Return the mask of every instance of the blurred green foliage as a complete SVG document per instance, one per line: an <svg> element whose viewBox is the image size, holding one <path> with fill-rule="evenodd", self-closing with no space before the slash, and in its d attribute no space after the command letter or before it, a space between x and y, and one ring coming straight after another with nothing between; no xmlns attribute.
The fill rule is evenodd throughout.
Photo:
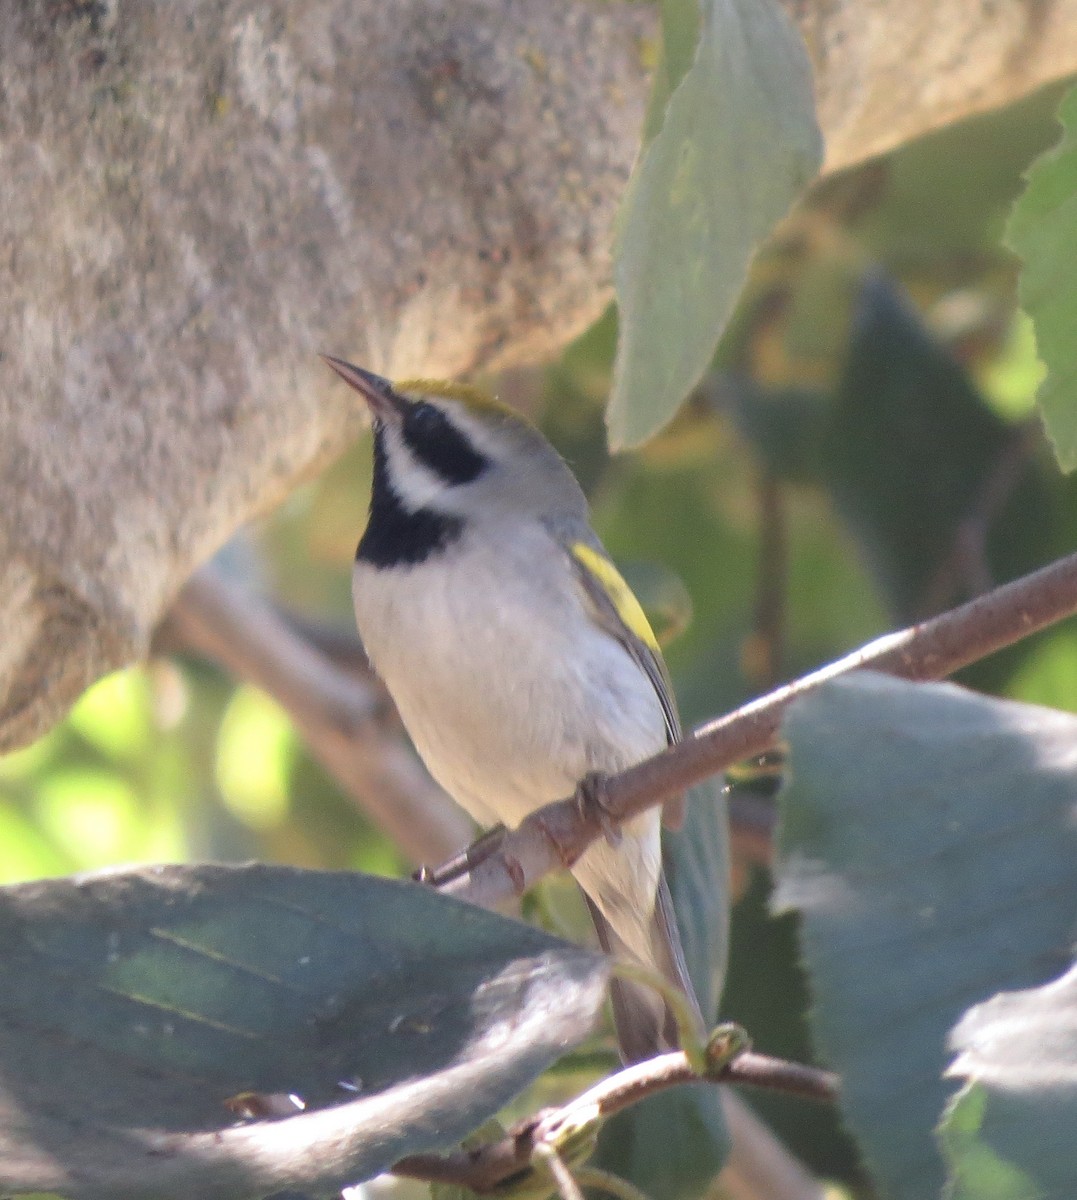
<svg viewBox="0 0 1077 1200"><path fill-rule="evenodd" d="M674 639L667 650L687 726L722 712L771 685L838 656L903 620L962 601L979 586L1011 577L1071 548L1077 535L1077 486L1061 477L1029 416L1040 373L1028 324L1015 307L1016 263L998 240L1023 170L1054 138L1057 90L943 133L819 185L761 256L709 376L667 430L634 455L607 459L603 414L616 341L610 313L552 365L485 381L538 420L574 467L592 498L598 530ZM407 864L312 760L275 703L199 662L163 659L105 679L87 692L64 724L34 746L0 761L0 882L142 861L246 858L399 874ZM243 540L228 569L332 628L350 629L349 565L365 512L370 450L362 443ZM767 916L765 873L742 873L725 1010L750 1030L760 1051L810 1059L804 1015L809 998L797 964L792 919ZM1073 709L1077 695L1077 634L1068 627L1050 631L966 674L974 684L1027 700ZM801 1102L751 1096L797 1154L823 1176L865 1188L854 1151L831 1112ZM873 333L860 343L866 280L887 302L875 308ZM943 422L958 418L941 460L919 453ZM962 438L970 404L989 437ZM941 489L936 503L923 505L925 470ZM929 365L943 362L945 386L934 386ZM939 473L948 463L961 489L950 489ZM894 383L914 379L915 405ZM855 451L847 435L854 422L865 440ZM885 422L869 419L872 405L885 405Z"/></svg>

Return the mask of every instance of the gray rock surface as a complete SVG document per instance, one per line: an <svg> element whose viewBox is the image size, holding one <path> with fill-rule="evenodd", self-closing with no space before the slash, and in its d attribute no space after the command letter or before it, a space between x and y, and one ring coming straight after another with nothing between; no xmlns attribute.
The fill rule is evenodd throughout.
<svg viewBox="0 0 1077 1200"><path fill-rule="evenodd" d="M551 356L609 303L612 219L635 155L648 86L644 65L656 22L650 8L577 0L189 0L28 0L0 5L0 751L26 743L50 726L90 681L144 653L153 627L182 581L247 519L270 508L343 449L363 425L355 398L316 361L319 348L349 356L387 374L441 375ZM1071 0L947 0L784 0L806 34L832 170L939 125L1012 99L1077 68L1077 5Z"/></svg>

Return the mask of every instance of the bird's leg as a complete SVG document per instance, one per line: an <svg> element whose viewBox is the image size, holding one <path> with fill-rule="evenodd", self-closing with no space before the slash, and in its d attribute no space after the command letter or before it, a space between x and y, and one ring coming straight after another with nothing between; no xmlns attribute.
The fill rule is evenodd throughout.
<svg viewBox="0 0 1077 1200"><path fill-rule="evenodd" d="M499 824L484 832L472 843L457 855L437 867L421 866L414 872L412 877L415 881L440 887L464 876L496 852L504 838L506 831L505 826Z"/></svg>
<svg viewBox="0 0 1077 1200"><path fill-rule="evenodd" d="M576 805L582 817L597 819L607 843L614 847L619 845L623 836L619 825L611 819L606 797L607 775L601 772L591 772L582 779L578 785L575 796Z"/></svg>

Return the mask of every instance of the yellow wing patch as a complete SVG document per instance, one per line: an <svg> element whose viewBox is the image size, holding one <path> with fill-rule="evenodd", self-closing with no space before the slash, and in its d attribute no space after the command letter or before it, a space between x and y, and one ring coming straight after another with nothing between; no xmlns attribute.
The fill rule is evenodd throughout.
<svg viewBox="0 0 1077 1200"><path fill-rule="evenodd" d="M624 625L657 656L660 650L656 637L639 602L613 563L602 554L584 542L576 541L569 546L570 552L581 565L602 587Z"/></svg>

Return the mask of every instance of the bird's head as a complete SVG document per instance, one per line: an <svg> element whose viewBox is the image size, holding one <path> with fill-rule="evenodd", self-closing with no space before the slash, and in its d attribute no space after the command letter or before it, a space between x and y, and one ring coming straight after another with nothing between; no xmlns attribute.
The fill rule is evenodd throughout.
<svg viewBox="0 0 1077 1200"><path fill-rule="evenodd" d="M491 521L522 513L537 516L586 513L586 504L577 482L559 455L535 426L507 406L467 384L420 379L392 382L337 358L323 355L326 363L364 398L372 414L375 433L374 504L386 488L409 511L430 510L476 521Z"/></svg>

